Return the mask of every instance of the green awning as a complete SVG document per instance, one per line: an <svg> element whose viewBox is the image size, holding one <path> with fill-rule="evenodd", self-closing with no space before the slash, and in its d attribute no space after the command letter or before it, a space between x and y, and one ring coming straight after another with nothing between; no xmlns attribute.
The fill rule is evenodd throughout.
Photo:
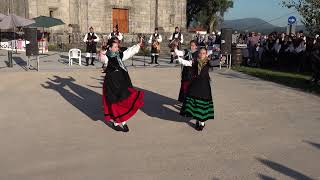
<svg viewBox="0 0 320 180"><path fill-rule="evenodd" d="M44 16L40 16L32 19L35 20L35 23L28 26L31 27L37 27L48 28L56 26L65 24L62 20L55 18Z"/></svg>

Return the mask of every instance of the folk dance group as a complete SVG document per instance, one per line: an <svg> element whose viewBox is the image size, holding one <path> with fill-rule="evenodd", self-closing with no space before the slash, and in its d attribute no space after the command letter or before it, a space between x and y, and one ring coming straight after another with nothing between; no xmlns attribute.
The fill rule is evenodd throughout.
<svg viewBox="0 0 320 180"><path fill-rule="evenodd" d="M119 45L122 37L115 28L113 36L111 35L104 52L102 52L101 60L104 65L104 70L105 76L103 86L103 95L104 117L105 121L111 122L114 130L119 131L128 132L129 128L126 122L144 105L144 92L136 89L133 86L127 69L124 62L132 57L139 52L141 46L143 46L143 40L141 37L139 43L121 52ZM190 48L182 51L180 50L179 43L176 44L172 50L172 62L175 60L182 65L181 84L178 100L183 104L179 114L184 117L190 117L196 120L196 130L201 131L204 129L206 120L214 119L214 109L211 91L209 71L210 66L207 49L202 47L198 49L196 41L190 41ZM149 42L154 48L151 53L152 62L158 63L159 51L159 44L162 40L162 36L158 34L158 29L155 29L155 33L151 35ZM180 41L183 37L176 27L176 32L172 34L171 39L174 41ZM86 39L92 39L92 34L88 34ZM97 37L91 40L87 42L96 42Z"/></svg>

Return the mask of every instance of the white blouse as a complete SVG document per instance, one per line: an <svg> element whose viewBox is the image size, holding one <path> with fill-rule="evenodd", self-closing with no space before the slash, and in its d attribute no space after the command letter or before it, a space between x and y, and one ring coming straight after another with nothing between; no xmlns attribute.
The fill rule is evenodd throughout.
<svg viewBox="0 0 320 180"><path fill-rule="evenodd" d="M186 60L182 58L184 56L185 52L183 51L181 51L177 49L175 49L175 53L177 57L178 55L178 59L177 60L179 63L180 64L184 66L190 66L188 67L192 66L192 61Z"/></svg>
<svg viewBox="0 0 320 180"><path fill-rule="evenodd" d="M125 61L129 59L139 52L140 48L140 45L136 44L138 45L135 45L131 47L130 47L126 50L123 52L123 56L122 61ZM106 65L104 66L107 66L109 60L107 56L106 55L106 51L102 52L100 53L102 53L100 57L102 62Z"/></svg>

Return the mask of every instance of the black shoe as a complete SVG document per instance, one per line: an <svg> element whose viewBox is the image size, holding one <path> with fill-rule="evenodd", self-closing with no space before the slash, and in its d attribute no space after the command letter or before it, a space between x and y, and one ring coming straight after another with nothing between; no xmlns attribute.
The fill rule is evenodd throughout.
<svg viewBox="0 0 320 180"><path fill-rule="evenodd" d="M90 65L94 66L94 64L92 62Z"/></svg>
<svg viewBox="0 0 320 180"><path fill-rule="evenodd" d="M124 126L123 124L123 132L129 132L129 129L126 123Z"/></svg>
<svg viewBox="0 0 320 180"><path fill-rule="evenodd" d="M149 62L148 64L153 64L153 62Z"/></svg>
<svg viewBox="0 0 320 180"><path fill-rule="evenodd" d="M196 121L195 129L198 130L199 130L200 125L199 121Z"/></svg>
<svg viewBox="0 0 320 180"><path fill-rule="evenodd" d="M89 64L84 65L87 66L89 66Z"/></svg>
<svg viewBox="0 0 320 180"><path fill-rule="evenodd" d="M203 125L199 125L198 131L203 131L203 130L205 126L206 125L201 126Z"/></svg>
<svg viewBox="0 0 320 180"><path fill-rule="evenodd" d="M116 127L114 123L112 123L112 128L116 131L122 131L122 129L119 125L117 126Z"/></svg>

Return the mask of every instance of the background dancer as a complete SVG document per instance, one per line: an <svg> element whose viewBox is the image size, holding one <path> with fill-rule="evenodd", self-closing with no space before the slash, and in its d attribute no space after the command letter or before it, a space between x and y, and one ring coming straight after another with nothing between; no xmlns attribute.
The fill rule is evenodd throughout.
<svg viewBox="0 0 320 180"><path fill-rule="evenodd" d="M183 103L185 100L188 88L193 77L192 67L188 66L184 66L182 65L181 81L181 85L178 99L179 101L179 102ZM191 40L193 41L190 41L190 49L185 49L184 51L180 51L176 50L176 56L183 56L183 59L188 61L191 62L195 61L197 59L198 55L198 50L197 52L198 46L197 48L197 43L195 40ZM181 114L185 114L183 113L181 112Z"/></svg>

